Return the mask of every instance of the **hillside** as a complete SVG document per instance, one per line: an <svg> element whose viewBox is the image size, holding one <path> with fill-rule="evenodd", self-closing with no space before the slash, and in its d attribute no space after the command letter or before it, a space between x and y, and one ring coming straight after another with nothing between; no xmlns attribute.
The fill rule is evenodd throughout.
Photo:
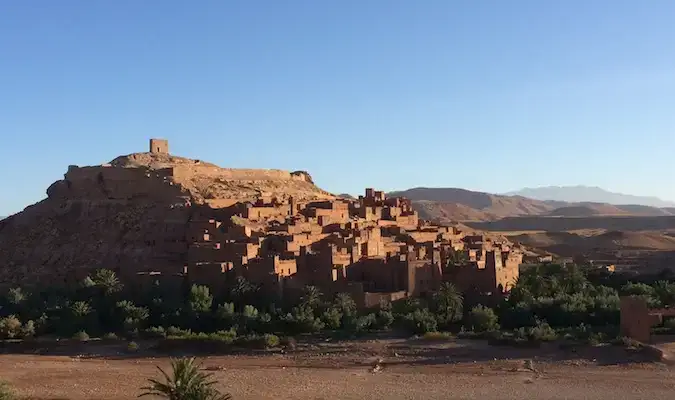
<svg viewBox="0 0 675 400"><path fill-rule="evenodd" d="M388 193L388 196L399 196L408 198L412 201L422 218L445 221L483 221L499 219L510 216L525 215L537 215L546 213L556 208L554 204L513 196L504 196L455 188L414 188L412 189Z"/></svg>
<svg viewBox="0 0 675 400"><path fill-rule="evenodd" d="M629 195L620 193L610 192L598 187L578 186L548 186L550 187L530 188L525 188L517 191L506 193L506 195L513 196L520 196L543 201L549 200L573 203L585 202L602 203L617 205L624 205L628 204L661 208L666 207L675 207L675 202L667 201L654 197Z"/></svg>
<svg viewBox="0 0 675 400"><path fill-rule="evenodd" d="M318 188L306 172L252 169L225 169L209 163L163 154L138 153L116 158L109 163L90 167L69 167L63 179L56 182L47 189L47 198L0 222L0 282L7 284L28 277L35 283L44 280L52 282L54 276L65 276L78 270L102 267L119 268L122 275L127 270L162 269L165 265L182 261L187 249L185 244L187 222L193 218L200 218L202 209L227 207L238 201L253 200L259 196L293 197L299 200L307 199L332 198L331 194Z"/></svg>
<svg viewBox="0 0 675 400"><path fill-rule="evenodd" d="M457 221L492 221L504 218L524 216L575 217L614 216L637 216L646 217L675 215L675 209L659 208L640 205L615 205L603 203L582 202L578 203L569 203L561 201L543 201L520 196L513 196L499 195L454 188L420 188L405 190L388 193L389 196L402 196L410 199L422 218L444 222Z"/></svg>

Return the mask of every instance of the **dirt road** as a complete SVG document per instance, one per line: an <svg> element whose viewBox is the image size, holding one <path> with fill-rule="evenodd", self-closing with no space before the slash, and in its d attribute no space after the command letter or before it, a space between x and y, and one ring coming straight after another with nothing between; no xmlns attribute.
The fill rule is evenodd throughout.
<svg viewBox="0 0 675 400"><path fill-rule="evenodd" d="M359 365L339 366L332 363L302 363L279 356L258 357L248 356L224 356L204 359L204 365L235 399L313 399L498 399L673 399L675 395L675 370L659 365L603 366L554 363L538 363L535 372L525 369L519 360L433 365L385 364L381 371L374 373L368 359ZM0 369L3 379L11 383L20 394L35 399L130 399L137 396L146 379L157 375L154 365L168 366L168 359L120 359L116 360L82 359L60 356L0 355Z"/></svg>

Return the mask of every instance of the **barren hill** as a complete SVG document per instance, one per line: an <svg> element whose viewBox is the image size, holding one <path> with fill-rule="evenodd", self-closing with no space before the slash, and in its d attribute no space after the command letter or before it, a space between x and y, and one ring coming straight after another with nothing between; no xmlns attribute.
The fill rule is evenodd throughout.
<svg viewBox="0 0 675 400"><path fill-rule="evenodd" d="M554 204L515 196L504 196L455 188L414 188L412 189L388 193L389 196L399 196L409 198L424 218L445 221L480 221L493 220L509 216L524 215L537 215L546 213L556 208Z"/></svg>
<svg viewBox="0 0 675 400"><path fill-rule="evenodd" d="M415 207L423 218L445 222L452 221L492 221L504 218L526 216L574 217L613 216L642 216L646 217L675 215L674 209L660 208L638 205L614 205L603 203L584 202L580 203L568 203L560 201L542 201L519 196L498 195L455 188L415 188L407 190L392 192L387 195L407 197L412 200Z"/></svg>
<svg viewBox="0 0 675 400"><path fill-rule="evenodd" d="M659 232L600 231L596 232L533 232L510 236L509 239L533 249L541 249L554 254L565 256L571 256L600 250L608 252L639 250L650 251L675 251L675 237Z"/></svg>
<svg viewBox="0 0 675 400"><path fill-rule="evenodd" d="M226 207L238 201L245 201L264 196L284 198L292 196L298 200L324 198L333 198L331 194L315 186L308 173L274 170L221 168L213 164L164 154L138 153L116 158L108 164L88 167L70 166L63 179L56 182L47 189L47 198L0 222L0 282L7 284L29 276L34 280L51 280L54 272L61 276L83 268L112 267L132 270L145 268L159 270L170 261L174 262L185 254L186 223L192 218L198 218L202 209Z"/></svg>

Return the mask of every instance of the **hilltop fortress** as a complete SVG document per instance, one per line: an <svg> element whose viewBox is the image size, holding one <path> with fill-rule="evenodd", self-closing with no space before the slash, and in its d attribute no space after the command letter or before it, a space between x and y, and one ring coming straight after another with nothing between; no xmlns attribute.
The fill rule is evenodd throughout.
<svg viewBox="0 0 675 400"><path fill-rule="evenodd" d="M382 301L422 295L437 289L443 281L454 282L462 291L495 294L508 290L516 281L523 254L507 242L464 232L452 226L437 226L420 220L410 201L404 198L387 198L383 192L369 189L356 200L339 198L316 187L307 172L251 169L225 169L209 163L169 155L168 141L151 138L149 152L119 157L108 164L91 167L70 166L63 179L54 183L47 191L48 198L7 219L0 222L0 262L6 267L0 273L3 282L41 282L82 277L93 268L112 268L126 281L142 286L156 281L197 283L210 286L215 292L224 289L240 275L267 291L283 296L306 285L315 285L328 293L341 291L351 293L361 306L373 306Z"/></svg>

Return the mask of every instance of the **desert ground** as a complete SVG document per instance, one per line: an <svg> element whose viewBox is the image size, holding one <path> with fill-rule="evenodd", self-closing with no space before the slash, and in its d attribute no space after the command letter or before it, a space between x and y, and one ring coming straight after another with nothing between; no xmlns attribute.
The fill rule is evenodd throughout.
<svg viewBox="0 0 675 400"><path fill-rule="evenodd" d="M202 357L204 369L212 372L222 387L237 399L465 399L473 398L490 399L672 399L675 394L675 367L660 362L646 362L640 354L631 354L619 347L607 346L562 351L555 345L529 349L489 346L483 342L455 340L436 342L401 340L372 340L356 342L327 343L299 346L295 351L247 353ZM154 366L168 367L168 357L147 352L131 355L115 352L114 346L100 347L77 354L7 354L0 356L1 378L9 382L24 399L131 399L138 395L147 378L156 377L158 372Z"/></svg>

